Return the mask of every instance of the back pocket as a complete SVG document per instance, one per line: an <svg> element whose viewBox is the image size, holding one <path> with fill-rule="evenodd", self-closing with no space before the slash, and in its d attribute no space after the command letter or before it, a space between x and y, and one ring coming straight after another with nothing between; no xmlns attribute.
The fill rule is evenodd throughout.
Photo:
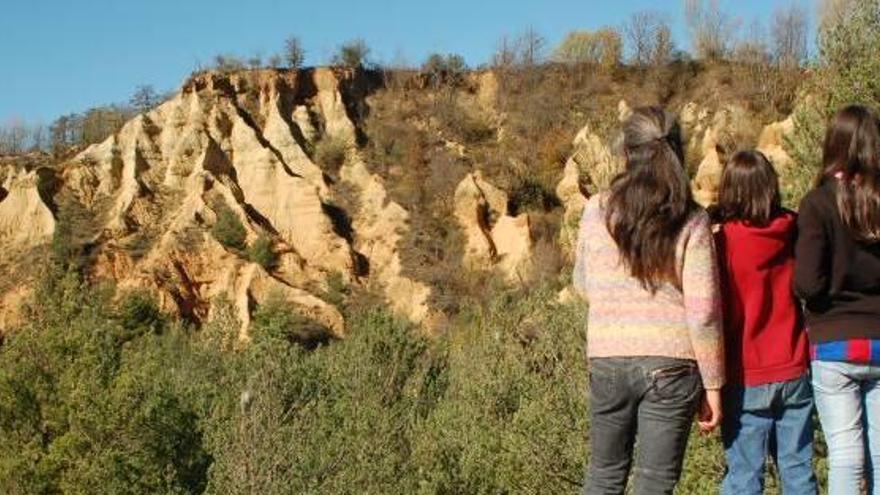
<svg viewBox="0 0 880 495"><path fill-rule="evenodd" d="M702 391L701 378L695 363L687 361L679 364L674 364L654 369L649 374L649 388L647 394L655 401L667 403L674 403L689 402L695 400Z"/></svg>

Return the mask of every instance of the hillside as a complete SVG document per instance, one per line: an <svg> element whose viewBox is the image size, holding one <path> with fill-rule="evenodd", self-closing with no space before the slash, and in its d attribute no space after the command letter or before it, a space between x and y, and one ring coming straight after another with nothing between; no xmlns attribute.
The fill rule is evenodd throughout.
<svg viewBox="0 0 880 495"><path fill-rule="evenodd" d="M479 296L493 283L528 286L550 280L564 283L573 227L585 196L605 185L619 165L614 149L616 125L632 105L661 101L679 113L689 138L688 162L694 173L694 191L702 202L711 202L723 154L743 145L759 144L781 168L789 163L781 142L791 127L791 120L762 127L777 116L737 100L723 69L679 68L661 82L631 74L573 74L552 66L530 73L472 72L450 81L435 81L417 73L385 74L324 68L297 71L267 70L195 73L170 100L126 123L118 133L59 164L39 155L4 160L0 216L1 261L11 275L2 286L1 327L7 332L16 322L17 308L37 274L32 265L50 245L65 244L76 253L92 281L111 280L122 290L145 289L157 297L163 310L197 324L210 320L215 301L231 300L242 323L240 338L246 341L251 312L271 297L281 297L314 323L307 339L337 338L346 334L342 305L373 294L402 316L438 332L459 309L457 301L466 296ZM359 297L340 298L357 290Z"/></svg>

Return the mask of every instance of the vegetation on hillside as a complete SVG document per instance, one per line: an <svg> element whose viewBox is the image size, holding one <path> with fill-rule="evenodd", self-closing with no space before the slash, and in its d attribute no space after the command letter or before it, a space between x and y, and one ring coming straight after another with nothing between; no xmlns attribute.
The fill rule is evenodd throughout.
<svg viewBox="0 0 880 495"><path fill-rule="evenodd" d="M855 103L864 104L876 110L880 109L880 83L876 76L880 70L880 59L876 56L880 48L880 1L875 0L833 2L824 14L819 33L820 60L814 76L802 93L801 100L794 115L795 132L788 144L789 150L796 163L782 178L788 185L787 199L793 207L813 183L813 178L818 174L821 160L821 149L826 124L836 111L848 104Z"/></svg>

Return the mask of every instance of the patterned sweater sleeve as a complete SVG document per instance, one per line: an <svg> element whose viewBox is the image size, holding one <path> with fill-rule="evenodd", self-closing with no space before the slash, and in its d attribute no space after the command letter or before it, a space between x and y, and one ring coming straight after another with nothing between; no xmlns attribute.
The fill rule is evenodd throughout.
<svg viewBox="0 0 880 495"><path fill-rule="evenodd" d="M714 242L708 217L704 212L700 212L698 217L691 222L689 235L684 250L682 268L682 284L686 316L691 342L705 389L717 389L723 386L725 378L724 359L724 343L721 314L721 297Z"/></svg>
<svg viewBox="0 0 880 495"><path fill-rule="evenodd" d="M596 220L599 215L597 201L596 197L590 199L584 209L579 224L575 254L575 262L573 272L572 282L575 290L584 300L588 300L588 294L586 280L587 276L586 269L586 260L588 255L587 248L587 241L590 231L596 228Z"/></svg>

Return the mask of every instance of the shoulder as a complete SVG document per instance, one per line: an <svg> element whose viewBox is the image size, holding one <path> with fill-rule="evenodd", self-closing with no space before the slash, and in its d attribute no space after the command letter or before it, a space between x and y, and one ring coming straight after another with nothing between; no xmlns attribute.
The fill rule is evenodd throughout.
<svg viewBox="0 0 880 495"><path fill-rule="evenodd" d="M607 194L604 193L591 196L586 203L582 217L582 223L594 222L598 222L604 217L605 207L607 200Z"/></svg>
<svg viewBox="0 0 880 495"><path fill-rule="evenodd" d="M701 207L692 212L685 226L684 230L687 234L700 233L707 233L711 234L711 230L712 222L710 216L706 210Z"/></svg>
<svg viewBox="0 0 880 495"><path fill-rule="evenodd" d="M594 195L589 198L586 205L586 209L590 210L599 211L603 211L607 202L608 195L607 191Z"/></svg>
<svg viewBox="0 0 880 495"><path fill-rule="evenodd" d="M830 180L826 180L825 182L812 189L804 196L799 205L798 212L802 217L805 214L809 215L820 211L824 211L834 206L836 187L834 183Z"/></svg>

